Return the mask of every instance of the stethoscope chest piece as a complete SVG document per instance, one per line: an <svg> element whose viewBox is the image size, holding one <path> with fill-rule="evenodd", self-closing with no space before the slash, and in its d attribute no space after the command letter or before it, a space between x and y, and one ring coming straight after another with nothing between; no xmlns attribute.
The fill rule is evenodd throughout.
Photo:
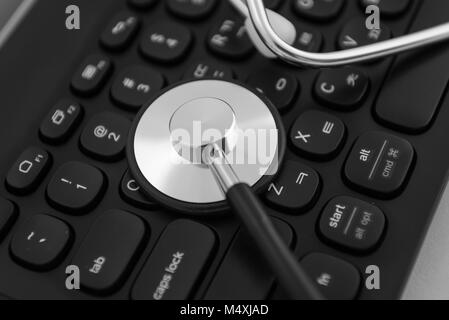
<svg viewBox="0 0 449 320"><path fill-rule="evenodd" d="M285 149L285 135L279 114L269 101L258 92L236 83L218 80L202 80L182 83L168 88L141 110L134 121L130 134L127 153L131 173L147 195L159 202L177 211L189 213L208 213L221 212L227 208L225 197L209 167L202 162L202 153L205 147L212 143L219 145L223 149L235 172L241 180L259 191L264 189L276 171Z"/></svg>

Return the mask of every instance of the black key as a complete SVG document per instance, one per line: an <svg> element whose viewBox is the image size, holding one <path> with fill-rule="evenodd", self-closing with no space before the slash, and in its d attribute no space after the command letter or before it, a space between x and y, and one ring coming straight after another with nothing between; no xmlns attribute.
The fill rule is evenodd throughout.
<svg viewBox="0 0 449 320"><path fill-rule="evenodd" d="M223 261L205 297L208 300L265 300L275 283L275 277L264 259L257 250L254 242L247 233L243 231L239 231ZM273 218L273 224L289 247L293 246L294 235L291 227L284 222L280 220Z"/></svg>
<svg viewBox="0 0 449 320"><path fill-rule="evenodd" d="M293 5L293 9L295 13L304 18L312 20L320 21L324 21L332 19L336 17L340 12L345 2L341 0L292 0Z"/></svg>
<svg viewBox="0 0 449 320"><path fill-rule="evenodd" d="M445 72L441 72L441 66L448 61L448 56L446 51L433 51L428 54L420 55L419 58L415 55L407 55L398 57L392 68L392 72L387 80L386 80L375 105L375 113L377 117L383 124L398 130L404 131L408 133L420 133L429 129L438 112L443 98L445 98L448 79L448 74Z"/></svg>
<svg viewBox="0 0 449 320"><path fill-rule="evenodd" d="M69 162L60 167L53 176L47 188L47 196L52 205L70 213L77 214L83 213L83 211L95 205L98 201L103 191L105 184L105 179L102 172L96 168L86 164L78 162Z"/></svg>
<svg viewBox="0 0 449 320"><path fill-rule="evenodd" d="M339 48L344 50L376 43L390 39L392 36L391 30L389 28L382 24L380 30L368 30L366 27L366 19L356 18L349 21L343 28L341 32L338 40Z"/></svg>
<svg viewBox="0 0 449 320"><path fill-rule="evenodd" d="M363 9L365 12L366 7L370 5L375 5L379 7L382 17L396 17L404 13L408 8L411 2L410 0L360 0Z"/></svg>
<svg viewBox="0 0 449 320"><path fill-rule="evenodd" d="M134 66L126 69L118 75L111 89L111 95L115 102L121 106L132 110L137 111L156 94L161 90L164 84L164 79L160 73L148 67L142 66Z"/></svg>
<svg viewBox="0 0 449 320"><path fill-rule="evenodd" d="M342 121L332 115L318 111L307 111L298 118L292 127L290 136L293 146L303 155L317 159L326 159L336 155L344 141L346 128Z"/></svg>
<svg viewBox="0 0 449 320"><path fill-rule="evenodd" d="M141 51L144 56L149 59L164 63L171 63L176 62L185 57L193 41L192 35L189 29L181 25L170 22L162 22L152 25L147 29L141 41L140 48Z"/></svg>
<svg viewBox="0 0 449 320"><path fill-rule="evenodd" d="M137 9L148 9L154 6L159 0L128 0L128 3L133 7Z"/></svg>
<svg viewBox="0 0 449 320"><path fill-rule="evenodd" d="M266 95L277 108L281 111L287 110L292 104L297 94L299 86L297 79L293 75L266 68L262 68L262 69L253 73L248 80L248 84Z"/></svg>
<svg viewBox="0 0 449 320"><path fill-rule="evenodd" d="M298 36L294 44L295 47L301 50L311 52L319 52L323 45L323 38L322 33L317 30L302 27L297 27L297 32Z"/></svg>
<svg viewBox="0 0 449 320"><path fill-rule="evenodd" d="M221 20L219 24L211 30L207 40L210 50L214 53L225 58L238 60L247 57L253 52L254 48L251 41L248 36L243 21L230 18L229 19Z"/></svg>
<svg viewBox="0 0 449 320"><path fill-rule="evenodd" d="M378 244L384 232L385 224L385 216L379 208L373 205L351 197L337 197L329 202L323 212L319 225L320 232L326 240L351 250L365 252L374 249Z"/></svg>
<svg viewBox="0 0 449 320"><path fill-rule="evenodd" d="M98 219L94 223L86 237L83 241L71 264L79 266L81 275L80 279L82 289L91 291L98 294L102 294L109 293L119 288L123 283L131 270L144 239L146 235L146 228L144 222L138 217L132 214L119 210L111 210L106 212Z"/></svg>
<svg viewBox="0 0 449 320"><path fill-rule="evenodd" d="M12 202L1 197L0 198L0 241L4 238L6 234L10 229L18 216L17 211L15 206Z"/></svg>
<svg viewBox="0 0 449 320"><path fill-rule="evenodd" d="M10 249L12 256L20 263L29 268L40 270L48 270L57 266L67 251L71 241L71 229L66 223L56 218L46 215L39 214L32 217L24 223L19 225L11 240Z"/></svg>
<svg viewBox="0 0 449 320"><path fill-rule="evenodd" d="M383 197L393 197L402 188L411 169L414 158L414 150L409 142L401 138L380 132L371 132L364 135L358 139L353 148L346 163L344 171L346 177L350 183L373 195Z"/></svg>
<svg viewBox="0 0 449 320"><path fill-rule="evenodd" d="M9 171L6 178L6 185L10 191L21 195L30 193L36 189L48 171L51 165L51 157L49 153L40 148L32 147L23 152Z"/></svg>
<svg viewBox="0 0 449 320"><path fill-rule="evenodd" d="M268 202L272 205L295 214L299 214L311 207L318 195L320 187L320 179L318 173L312 169L298 162L287 161L284 165L279 177L269 186L267 195L266 196Z"/></svg>
<svg viewBox="0 0 449 320"><path fill-rule="evenodd" d="M98 159L108 161L113 161L121 159L124 155L124 151L126 146L128 133L131 123L128 119L114 113L104 112L93 117L86 126L83 131L80 138L80 144L84 152Z"/></svg>
<svg viewBox="0 0 449 320"><path fill-rule="evenodd" d="M217 0L200 0L202 1L194 0L169 0L166 2L169 10L174 14L179 17L191 20L196 20L204 18L210 15L212 11L215 7L217 3Z"/></svg>
<svg viewBox="0 0 449 320"><path fill-rule="evenodd" d="M232 70L228 67L215 62L207 61L203 61L195 64L190 68L186 72L183 77L184 80L195 80L211 78L216 79L232 80L234 77Z"/></svg>
<svg viewBox="0 0 449 320"><path fill-rule="evenodd" d="M128 12L123 12L114 17L113 19L104 31L101 36L100 43L106 48L112 50L123 50L130 44L134 37L136 35L140 25L140 21L136 15Z"/></svg>
<svg viewBox="0 0 449 320"><path fill-rule="evenodd" d="M76 73L72 80L72 88L76 93L89 96L94 94L98 92L103 86L112 70L112 65L109 59L102 55L92 55L86 59Z"/></svg>
<svg viewBox="0 0 449 320"><path fill-rule="evenodd" d="M191 298L200 279L204 274L205 268L212 255L216 242L215 234L207 227L192 221L186 220L179 220L172 223L166 228L145 264L132 290L132 299L137 300L183 300Z"/></svg>
<svg viewBox="0 0 449 320"><path fill-rule="evenodd" d="M337 108L339 110L344 111L348 111L353 109L361 104L369 91L370 80L366 75L359 70L351 67L344 67L346 68L332 69L324 69L319 75L316 82L314 91L317 98L326 105Z"/></svg>
<svg viewBox="0 0 449 320"><path fill-rule="evenodd" d="M329 255L318 253L314 253L305 257L301 262L302 266L311 279L314 279L319 289L326 299L331 300L352 300L356 298L360 285L361 279L358 270L353 266L347 262Z"/></svg>
<svg viewBox="0 0 449 320"><path fill-rule="evenodd" d="M122 197L131 204L135 206L141 207L145 209L153 208L156 204L153 202L144 195L143 195L141 191L141 187L137 183L136 181L130 174L128 170L124 175L122 179L120 188Z"/></svg>
<svg viewBox="0 0 449 320"><path fill-rule="evenodd" d="M40 134L43 140L50 143L58 144L67 141L79 124L83 116L83 108L76 102L69 100L62 100L57 103L55 107L51 110L42 123L40 129Z"/></svg>

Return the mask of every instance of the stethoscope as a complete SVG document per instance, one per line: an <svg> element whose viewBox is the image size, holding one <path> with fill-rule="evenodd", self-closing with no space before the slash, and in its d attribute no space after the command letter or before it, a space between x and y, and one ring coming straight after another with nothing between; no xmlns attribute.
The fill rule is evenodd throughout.
<svg viewBox="0 0 449 320"><path fill-rule="evenodd" d="M286 143L285 131L279 113L269 100L261 92L249 88L242 84L214 79L207 79L176 84L166 89L144 107L137 116L130 131L127 154L131 172L145 194L171 210L185 214L209 215L231 210L238 216L282 286L292 299L311 299L318 300L323 298L313 280L309 278L278 233L256 194L267 189L268 185L275 177L284 155ZM319 67L344 65L379 58L437 42L449 37L449 24L444 25L385 42L339 52L325 53L308 53L291 47L296 35L295 28L288 20L276 13L265 8L262 0L229 0L246 18L246 28L254 44L265 57L279 58L293 65ZM236 161L238 148L247 137L241 133L251 131L276 133L266 146L264 164ZM193 123L199 123L206 129L216 129L218 133L203 139L182 139L182 133L192 137L199 132ZM249 151L244 149L243 154L248 157Z"/></svg>
<svg viewBox="0 0 449 320"><path fill-rule="evenodd" d="M411 50L420 48L449 39L449 23L443 24L414 33L373 44L341 51L330 52L326 53L311 53L294 48L292 45L296 39L296 30L294 26L288 19L277 13L265 8L263 0L228 0L239 12L246 19L245 24L248 34L258 50L267 58L278 58L293 65L301 67L333 67L364 62L377 59Z"/></svg>

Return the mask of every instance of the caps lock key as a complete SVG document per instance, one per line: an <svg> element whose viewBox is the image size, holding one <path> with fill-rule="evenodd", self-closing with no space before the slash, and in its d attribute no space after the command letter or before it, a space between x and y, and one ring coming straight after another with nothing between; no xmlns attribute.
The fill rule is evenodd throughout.
<svg viewBox="0 0 449 320"><path fill-rule="evenodd" d="M168 225L145 264L132 290L132 299L137 300L181 300L191 298L195 287L204 273L205 268L212 255L216 242L216 237L212 230L201 224L188 220L178 220Z"/></svg>

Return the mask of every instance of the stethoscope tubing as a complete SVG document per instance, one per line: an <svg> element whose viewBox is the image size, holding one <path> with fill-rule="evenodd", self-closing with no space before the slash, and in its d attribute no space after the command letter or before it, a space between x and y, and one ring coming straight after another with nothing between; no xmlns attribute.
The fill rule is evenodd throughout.
<svg viewBox="0 0 449 320"><path fill-rule="evenodd" d="M241 0L229 0L238 10L241 14L250 19L260 38L267 48L276 55L280 59L290 64L300 67L311 67L315 68L326 67L334 67L365 62L378 59L412 50L421 48L444 41L449 40L449 23L443 24L407 35L395 38L377 43L355 48L339 51L320 53L315 53L303 51L293 47L280 38L270 23L263 0L246 0L246 4Z"/></svg>

